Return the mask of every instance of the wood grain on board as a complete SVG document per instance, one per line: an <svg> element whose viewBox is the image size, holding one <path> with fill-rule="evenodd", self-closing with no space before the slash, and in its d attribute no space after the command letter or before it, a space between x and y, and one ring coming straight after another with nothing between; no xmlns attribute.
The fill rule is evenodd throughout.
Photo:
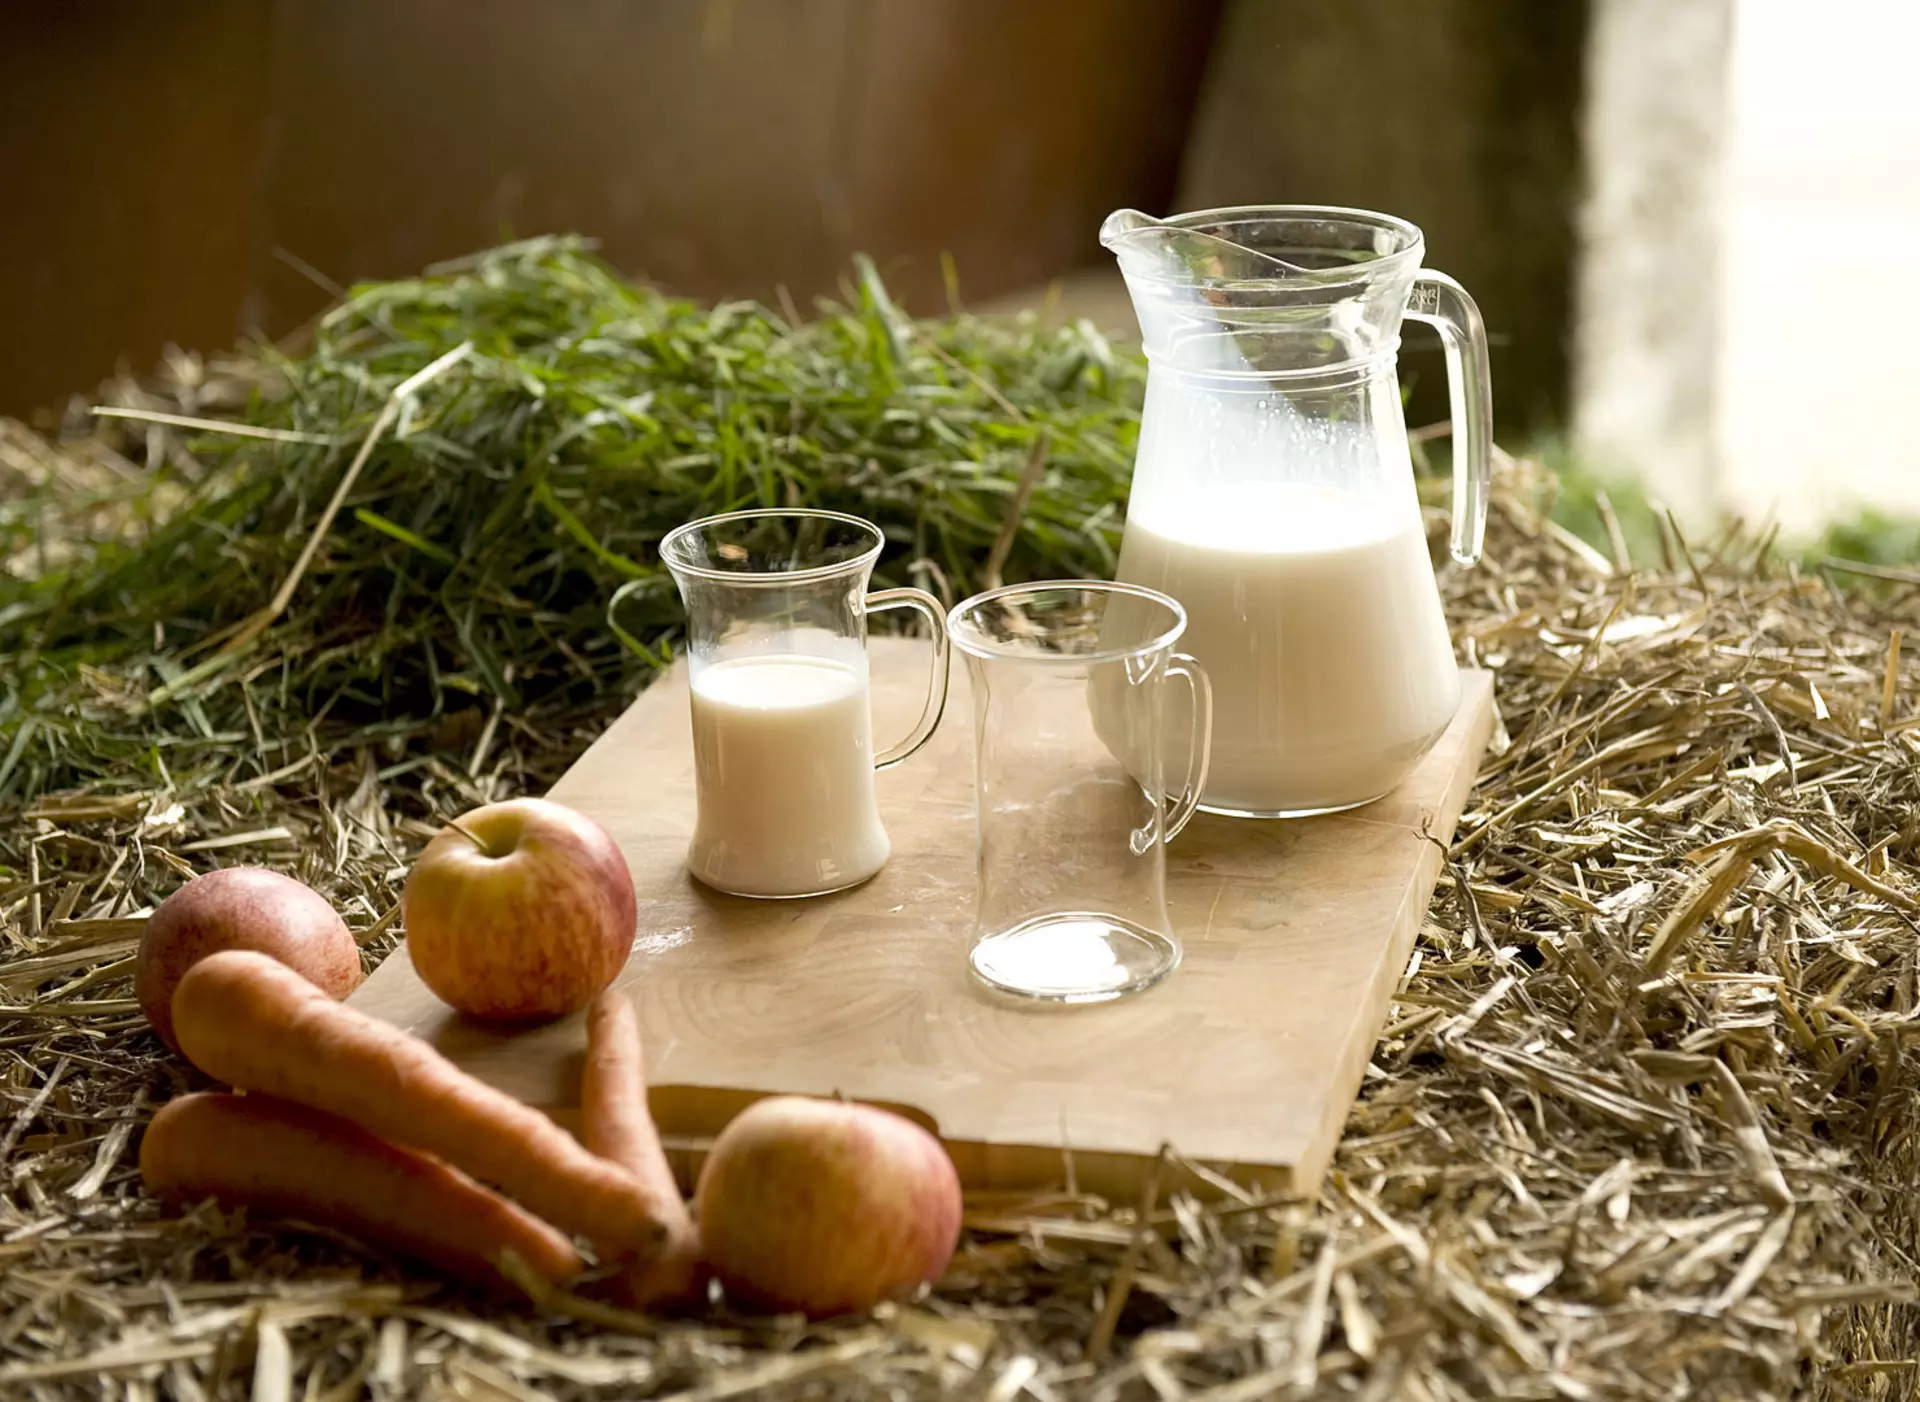
<svg viewBox="0 0 1920 1402"><path fill-rule="evenodd" d="M1069 1151L1081 1186L1108 1194L1134 1191L1162 1144L1247 1182L1312 1191L1326 1169L1428 901L1493 723L1490 677L1467 672L1462 707L1445 736L1397 793L1354 813L1278 823L1199 817L1169 848L1169 904L1186 952L1182 968L1153 990L1116 1004L1032 1007L989 996L964 966L974 882L970 701L964 669L956 665L946 720L923 751L877 780L895 854L878 877L854 891L804 901L756 902L709 893L684 873L694 800L685 669L653 685L566 774L550 795L601 820L624 849L640 900L638 941L620 983L635 1000L645 1032L654 1112L688 1173L702 1145L740 1106L765 1093L839 1094L905 1108L943 1134L969 1187L1020 1188L1059 1182ZM584 1035L578 1018L506 1033L463 1021L424 990L402 948L355 994L354 1003L431 1041L474 1074L571 1124ZM923 644L876 638L872 649L877 743L905 732L925 686Z"/></svg>

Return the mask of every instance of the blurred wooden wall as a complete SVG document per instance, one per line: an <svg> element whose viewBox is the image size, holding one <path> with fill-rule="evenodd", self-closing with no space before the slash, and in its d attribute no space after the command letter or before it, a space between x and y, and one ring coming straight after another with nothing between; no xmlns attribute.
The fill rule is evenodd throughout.
<svg viewBox="0 0 1920 1402"><path fill-rule="evenodd" d="M0 412L23 412L74 391L89 390L123 358L144 369L168 342L206 348L228 345L251 316L254 281L264 237L271 8L248 0L163 4L7 0L0 4Z"/></svg>
<svg viewBox="0 0 1920 1402"><path fill-rule="evenodd" d="M399 275L507 237L567 229L595 235L619 266L692 296L770 296L782 285L802 304L835 288L853 251L870 251L909 302L940 306L940 253L954 254L969 297L1009 292L1099 257L1097 223L1116 205L1167 208L1220 5L1215 0L396 0L11 0L0 10L0 213L0 412L19 413L89 388L119 362L144 369L167 343L215 350L255 327L280 335L324 305L328 295L275 249L338 282Z"/></svg>

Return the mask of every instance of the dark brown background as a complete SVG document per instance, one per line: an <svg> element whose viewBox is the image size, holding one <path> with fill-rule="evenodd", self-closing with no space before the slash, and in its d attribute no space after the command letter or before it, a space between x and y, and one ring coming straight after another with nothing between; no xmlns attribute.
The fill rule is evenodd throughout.
<svg viewBox="0 0 1920 1402"><path fill-rule="evenodd" d="M910 300L938 298L941 250L953 252L969 292L987 295L1038 282L1099 252L1092 231L1116 204L1166 206L1218 6L1205 0L578 0L542 5L523 0L85 0L0 5L0 159L19 201L0 223L0 297L12 312L0 362L0 410L20 411L95 381L121 357L142 366L168 341L217 348L254 325L281 333L323 305L327 294L272 254L279 247L337 281L396 275L510 236L569 229L592 234L620 266L693 296L769 296L782 284L801 302L834 289L855 249L871 251Z"/></svg>
<svg viewBox="0 0 1920 1402"><path fill-rule="evenodd" d="M1257 200L1353 203L1387 209L1427 226L1432 259L1474 290L1497 337L1496 401L1508 422L1553 420L1563 399L1576 105L1585 4L1503 0L380 0L0 0L0 325L0 413L54 404L122 365L145 369L168 343L212 351L257 328L285 334L329 299L293 258L334 282L399 275L507 237L569 229L592 235L620 267L695 297L833 294L855 250L873 253L899 296L927 311L942 306L941 252L953 254L969 301L1030 290L1071 269L1106 262L1094 234L1107 211Z"/></svg>

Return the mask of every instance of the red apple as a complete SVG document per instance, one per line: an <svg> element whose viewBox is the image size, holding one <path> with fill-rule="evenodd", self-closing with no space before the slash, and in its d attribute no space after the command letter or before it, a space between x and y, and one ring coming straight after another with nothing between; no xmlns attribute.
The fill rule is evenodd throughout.
<svg viewBox="0 0 1920 1402"><path fill-rule="evenodd" d="M473 809L435 837L412 868L402 897L411 962L428 988L449 1005L478 1019L516 1020L555 1017L581 1009L610 984L628 959L636 929L636 899L626 861L606 831L586 815L546 799L518 799Z"/></svg>
<svg viewBox="0 0 1920 1402"><path fill-rule="evenodd" d="M189 967L211 953L235 949L258 951L282 962L337 999L346 997L362 979L358 948L348 928L326 899L299 881L264 868L238 867L217 870L192 879L164 900L146 922L136 958L135 993L150 1023L166 1045L176 1051L170 1004L174 988Z"/></svg>
<svg viewBox="0 0 1920 1402"><path fill-rule="evenodd" d="M756 1102L729 1122L713 1143L697 1185L696 1214L703 1252L731 1301L744 1307L820 1317L859 1312L939 1278L957 1245L961 1219L961 1190L953 1164L938 1139L907 1119L875 1107L782 1095Z"/></svg>

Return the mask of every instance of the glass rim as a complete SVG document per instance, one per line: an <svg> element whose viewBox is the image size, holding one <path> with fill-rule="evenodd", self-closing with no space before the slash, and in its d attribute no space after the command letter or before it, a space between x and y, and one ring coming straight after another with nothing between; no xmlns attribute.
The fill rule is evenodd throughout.
<svg viewBox="0 0 1920 1402"><path fill-rule="evenodd" d="M1181 638L1189 621L1184 606L1167 594L1141 586L1115 581L1057 579L1006 585L972 595L950 608L946 622L950 645L978 659L1009 659L1045 664L1084 664L1113 661L1171 648ZM1000 644L974 639L961 617L984 606L1022 596L1071 592L1133 598L1165 607L1173 616L1172 625L1150 638L1130 645L1101 648L1088 652L1049 654L1032 652L1014 644Z"/></svg>
<svg viewBox="0 0 1920 1402"><path fill-rule="evenodd" d="M703 517L677 525L661 539L658 550L662 564L674 575L739 585L800 584L819 581L871 569L886 545L884 532L872 521L846 513L816 508L752 508ZM857 555L832 563L777 570L723 569L671 557L671 552L680 542L716 527L758 520L775 519L826 521L853 527L871 540L869 545Z"/></svg>
<svg viewBox="0 0 1920 1402"><path fill-rule="evenodd" d="M1356 207L1308 204L1248 204L1216 207L1179 213L1159 221L1163 226L1206 233L1214 231L1209 227L1258 220L1296 220L1346 224L1394 233L1402 242L1398 248L1363 261L1287 275L1287 280L1307 285L1371 280L1393 270L1410 258L1419 262L1424 256L1424 233L1418 225L1398 216ZM1186 285L1177 277L1129 271L1129 276L1158 285ZM1124 233L1107 246L1112 247L1128 236Z"/></svg>

